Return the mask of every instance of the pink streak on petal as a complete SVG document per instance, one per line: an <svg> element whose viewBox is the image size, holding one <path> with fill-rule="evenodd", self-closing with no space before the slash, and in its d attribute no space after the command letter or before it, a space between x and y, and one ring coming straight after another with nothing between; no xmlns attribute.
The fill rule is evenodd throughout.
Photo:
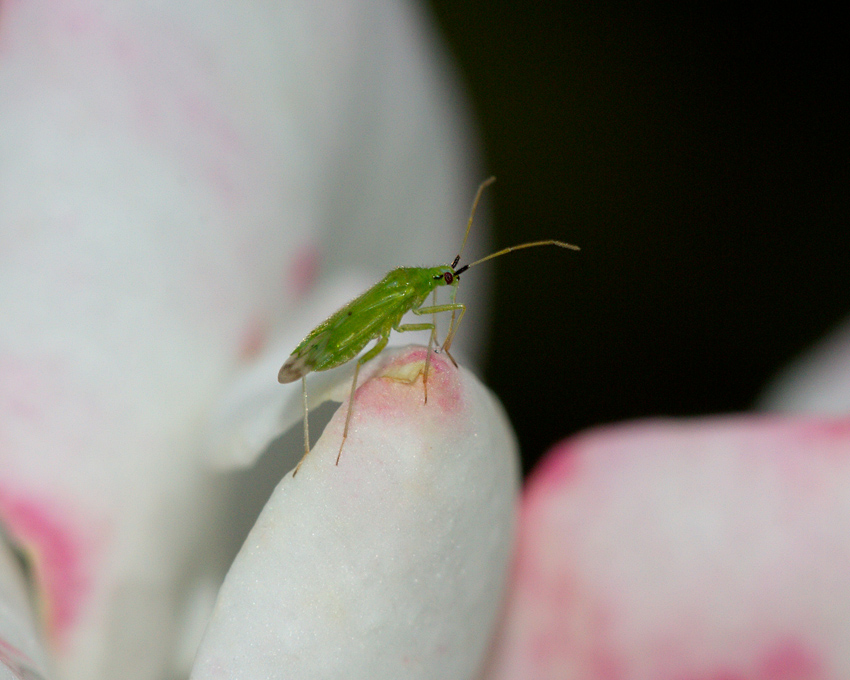
<svg viewBox="0 0 850 680"><path fill-rule="evenodd" d="M15 492L5 487L0 487L0 521L9 535L32 559L37 582L43 596L47 628L51 638L61 644L76 620L89 589L91 577L85 565L92 560L84 541L79 538L78 533L68 520L73 514L70 510L62 508L55 502L48 501L33 495Z"/></svg>
<svg viewBox="0 0 850 680"><path fill-rule="evenodd" d="M569 449L573 446L570 442L561 445L558 456L550 455L544 458L534 470L534 484L529 483L523 497L523 503L533 503L538 496L545 498L548 492L567 487L580 473L579 466L579 457L571 454Z"/></svg>
<svg viewBox="0 0 850 680"><path fill-rule="evenodd" d="M247 327L243 330L239 350L239 357L244 360L249 360L258 356L267 344L269 335L269 327L268 322L264 319L255 318L248 322Z"/></svg>
<svg viewBox="0 0 850 680"><path fill-rule="evenodd" d="M759 680L801 680L824 677L821 665L817 654L806 647L802 641L794 639L788 639L779 643L765 655L760 668Z"/></svg>
<svg viewBox="0 0 850 680"><path fill-rule="evenodd" d="M287 289L291 290L295 299L301 298L312 289L318 277L321 263L321 253L318 247L313 244L300 249L292 260L287 272L286 283Z"/></svg>

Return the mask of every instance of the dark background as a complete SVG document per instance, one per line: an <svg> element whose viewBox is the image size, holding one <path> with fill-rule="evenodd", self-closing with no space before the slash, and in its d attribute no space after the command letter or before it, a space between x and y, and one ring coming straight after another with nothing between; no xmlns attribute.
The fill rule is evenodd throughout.
<svg viewBox="0 0 850 680"><path fill-rule="evenodd" d="M488 192L499 246L541 238L558 238L582 245L581 253L548 249L505 257L493 263L497 282L493 332L485 380L501 397L518 431L527 471L551 443L594 424L653 415L691 415L747 409L776 371L850 312L850 203L848 26L839 16L813 15L811 9L761 12L742 4L662 10L645 5L430 0L432 10L467 87L483 138L487 169L500 180Z"/></svg>

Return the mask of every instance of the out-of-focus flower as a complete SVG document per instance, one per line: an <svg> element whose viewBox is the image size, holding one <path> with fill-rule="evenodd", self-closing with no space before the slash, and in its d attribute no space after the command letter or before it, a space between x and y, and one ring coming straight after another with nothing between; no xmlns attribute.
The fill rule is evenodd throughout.
<svg viewBox="0 0 850 680"><path fill-rule="evenodd" d="M150 3L84 0L77 2L8 2L0 9L0 525L30 572L46 658L53 678L160 678L185 672L225 568L244 533L230 521L232 495L246 477L217 471L250 461L234 451L250 451L282 421L268 423L269 401L251 415L229 409L264 362L282 361L315 317L396 265L441 262L454 255L478 178L471 170L465 123L427 24L407 2L373 0L296 3ZM211 445L218 412L228 414L236 439ZM11 641L25 628L24 619L0 616L0 640ZM275 406L299 390L275 384L276 367L266 376ZM14 568L0 573L2 603L13 589ZM473 338L479 325L469 318L461 344ZM474 296L481 277L465 286Z"/></svg>
<svg viewBox="0 0 850 680"><path fill-rule="evenodd" d="M778 377L766 390L759 401L759 407L765 410L793 413L803 413L842 416L850 414L850 319L846 321L780 373Z"/></svg>
<svg viewBox="0 0 850 680"><path fill-rule="evenodd" d="M519 543L505 616L489 664L488 680L515 679L649 680L723 678L733 680L839 680L850 676L850 433L848 409L850 344L845 330L828 339L769 390L764 405L785 410L786 415L718 417L679 421L654 421L597 429L556 446L527 482L519 523ZM794 411L821 412L834 416L793 415Z"/></svg>

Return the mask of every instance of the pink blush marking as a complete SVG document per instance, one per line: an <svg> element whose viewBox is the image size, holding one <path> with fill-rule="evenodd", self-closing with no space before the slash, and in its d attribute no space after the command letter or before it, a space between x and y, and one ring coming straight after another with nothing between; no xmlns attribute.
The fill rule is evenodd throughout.
<svg viewBox="0 0 850 680"><path fill-rule="evenodd" d="M763 656L754 671L745 672L741 671L721 670L695 676L687 676L687 680L825 680L828 676L823 671L823 666L819 661L817 655L809 650L804 644L795 639L787 639L779 643Z"/></svg>
<svg viewBox="0 0 850 680"><path fill-rule="evenodd" d="M371 402L377 416L392 419L404 417L411 408L419 408L424 401L423 373L418 374L412 384L399 376L407 376L407 365L418 364L424 371L427 349L420 346L412 346L393 357L391 361L379 369L371 379L358 388L355 401L359 410L362 398L364 407ZM458 371L444 356L432 353L428 379L428 406L436 406L441 412L458 413L463 407ZM431 411L423 415L436 416L435 412Z"/></svg>
<svg viewBox="0 0 850 680"><path fill-rule="evenodd" d="M760 680L811 680L824 677L822 666L817 655L797 640L791 639L782 642L766 655L762 663L759 676Z"/></svg>
<svg viewBox="0 0 850 680"><path fill-rule="evenodd" d="M243 331L241 340L239 344L239 357L244 360L249 360L259 355L267 343L268 339L268 326L265 320L255 318L251 320Z"/></svg>
<svg viewBox="0 0 850 680"><path fill-rule="evenodd" d="M42 500L13 494L0 487L0 517L10 536L32 557L37 583L41 591L47 628L51 637L59 643L73 625L90 585L90 578L83 566L83 551L66 520L70 513L51 506Z"/></svg>
<svg viewBox="0 0 850 680"><path fill-rule="evenodd" d="M288 269L286 285L293 293L293 297L297 299L309 292L317 279L320 268L321 256L319 249L314 245L308 245L298 250Z"/></svg>
<svg viewBox="0 0 850 680"><path fill-rule="evenodd" d="M817 420L813 421L804 427L813 435L820 439L833 440L831 439L844 440L845 444L850 437L850 418L843 418L834 420ZM847 448L842 448L842 454L850 450Z"/></svg>
<svg viewBox="0 0 850 680"><path fill-rule="evenodd" d="M574 438L557 446L536 466L525 487L523 497L523 503L534 503L535 499L539 497L548 498L552 494L564 489L572 483L580 473L579 454L581 449Z"/></svg>

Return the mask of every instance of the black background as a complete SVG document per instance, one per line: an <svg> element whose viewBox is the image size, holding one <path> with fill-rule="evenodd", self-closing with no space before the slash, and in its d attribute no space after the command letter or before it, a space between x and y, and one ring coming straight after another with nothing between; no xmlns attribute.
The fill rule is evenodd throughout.
<svg viewBox="0 0 850 680"><path fill-rule="evenodd" d="M548 249L508 256L492 263L498 283L486 380L504 402L520 437L526 471L557 440L594 424L653 415L691 415L747 409L776 371L850 312L850 205L848 26L838 15L814 15L811 8L763 11L741 4L661 10L650 5L431 0L431 7L468 90L483 137L487 169L499 178L488 192L499 247L537 238L558 238L582 245L581 253Z"/></svg>

